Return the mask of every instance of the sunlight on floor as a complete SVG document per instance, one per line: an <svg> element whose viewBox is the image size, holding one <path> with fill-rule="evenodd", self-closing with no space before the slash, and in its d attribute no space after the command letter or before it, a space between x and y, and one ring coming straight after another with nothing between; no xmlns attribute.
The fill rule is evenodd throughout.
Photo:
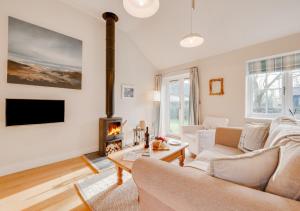
<svg viewBox="0 0 300 211"><path fill-rule="evenodd" d="M24 189L16 186L21 186L24 184L18 184L14 187L21 190L17 192L2 198L0 201L0 210L5 210L9 211L18 210L71 210L76 208L83 204L74 186L74 183L90 175L91 175L91 169L86 166L81 168L73 171L71 170L67 173L62 176L56 178L50 179L36 185L28 187L24 186ZM24 179L21 176L20 180Z"/></svg>

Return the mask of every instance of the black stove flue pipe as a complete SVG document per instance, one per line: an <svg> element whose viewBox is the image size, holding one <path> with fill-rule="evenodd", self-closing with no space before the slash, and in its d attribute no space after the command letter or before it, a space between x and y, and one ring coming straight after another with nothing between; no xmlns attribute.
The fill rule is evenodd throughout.
<svg viewBox="0 0 300 211"><path fill-rule="evenodd" d="M106 22L106 112L107 118L109 118L113 117L114 113L114 92L115 70L115 24L118 20L118 16L113 13L109 12L105 12L102 17Z"/></svg>

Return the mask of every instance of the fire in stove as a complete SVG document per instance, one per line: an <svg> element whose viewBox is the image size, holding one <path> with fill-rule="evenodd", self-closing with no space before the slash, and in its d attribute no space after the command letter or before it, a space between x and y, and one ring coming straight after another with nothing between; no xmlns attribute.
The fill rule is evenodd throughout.
<svg viewBox="0 0 300 211"><path fill-rule="evenodd" d="M119 135L121 132L121 124L120 122L116 122L114 123L110 123L108 129L108 136L112 136Z"/></svg>

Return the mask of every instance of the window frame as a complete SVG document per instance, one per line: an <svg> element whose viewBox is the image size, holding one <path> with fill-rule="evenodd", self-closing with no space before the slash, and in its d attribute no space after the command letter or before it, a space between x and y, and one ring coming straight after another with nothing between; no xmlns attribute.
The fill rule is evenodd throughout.
<svg viewBox="0 0 300 211"><path fill-rule="evenodd" d="M250 102L252 102L253 92L248 91L252 89L253 83L251 83L251 74L249 74L249 63L259 61L277 58L278 57L282 57L300 53L300 50L296 51L280 54L270 56L246 61L245 68L245 118L248 119L272 119L282 115L291 115L289 111L289 108L293 108L294 107L293 102L293 79L292 75L294 70L281 71L282 77L282 87L283 91L282 96L282 111L281 113L273 114L264 114L256 113L252 112L253 104ZM295 114L295 118L300 119L300 114Z"/></svg>

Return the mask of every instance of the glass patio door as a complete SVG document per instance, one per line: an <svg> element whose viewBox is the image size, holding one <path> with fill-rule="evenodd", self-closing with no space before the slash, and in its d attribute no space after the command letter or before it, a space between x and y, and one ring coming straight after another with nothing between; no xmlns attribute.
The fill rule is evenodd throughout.
<svg viewBox="0 0 300 211"><path fill-rule="evenodd" d="M166 105L167 111L164 113L166 114L167 134L172 136L179 136L180 134L180 129L182 125L186 125L189 124L189 98L190 84L190 80L187 75L181 75L179 76L170 78L167 82L166 93L167 98L166 100L167 107Z"/></svg>

